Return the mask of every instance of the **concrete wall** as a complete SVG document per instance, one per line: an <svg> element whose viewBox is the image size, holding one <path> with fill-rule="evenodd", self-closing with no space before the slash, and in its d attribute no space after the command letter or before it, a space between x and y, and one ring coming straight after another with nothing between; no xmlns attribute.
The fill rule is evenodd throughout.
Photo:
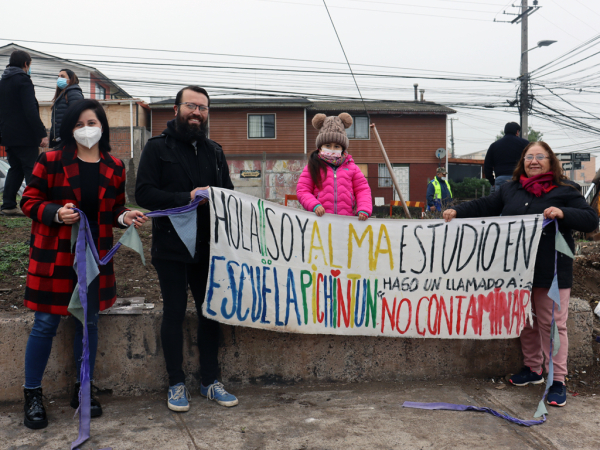
<svg viewBox="0 0 600 450"><path fill-rule="evenodd" d="M310 381L390 381L455 377L490 377L518 371L522 364L519 340L449 340L289 334L242 327L221 326L220 364L223 382ZM166 391L168 383L160 340L161 310L134 316L116 315L101 315L99 326L99 346L96 364L95 383L99 388L110 390L116 395L135 395L149 391ZM14 401L22 399L25 348L33 320L33 313L18 315L0 313L0 401ZM43 382L45 396L65 395L73 385L75 370L72 358L73 318L65 318L60 324ZM569 329L570 369L589 366L593 360L592 345L592 313L588 302L571 298ZM184 366L188 387L194 391L198 389L199 379L198 349L196 340L197 318L194 311L188 311L184 325Z"/></svg>

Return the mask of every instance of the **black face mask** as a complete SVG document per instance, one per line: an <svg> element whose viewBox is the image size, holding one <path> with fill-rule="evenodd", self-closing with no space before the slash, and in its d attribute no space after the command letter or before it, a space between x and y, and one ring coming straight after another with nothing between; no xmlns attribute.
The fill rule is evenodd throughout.
<svg viewBox="0 0 600 450"><path fill-rule="evenodd" d="M176 117L176 130L185 141L191 142L198 141L205 138L208 134L208 120L206 120L198 126L194 125L190 125L187 121L182 118L179 111Z"/></svg>

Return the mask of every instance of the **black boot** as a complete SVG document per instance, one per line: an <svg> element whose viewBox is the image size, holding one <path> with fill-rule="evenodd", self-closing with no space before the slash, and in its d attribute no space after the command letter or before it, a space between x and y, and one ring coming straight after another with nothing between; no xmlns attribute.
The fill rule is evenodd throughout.
<svg viewBox="0 0 600 450"><path fill-rule="evenodd" d="M25 426L31 429L41 429L47 427L48 421L42 399L42 387L34 389L24 389L25 402L24 409L25 414L24 421Z"/></svg>
<svg viewBox="0 0 600 450"><path fill-rule="evenodd" d="M90 416L93 418L98 417L102 415L102 408L98 400L93 396L93 390L97 388L90 383L90 406L91 404L90 412ZM79 406L79 400L80 382L77 382L75 385L72 398L70 404L72 408L77 409Z"/></svg>

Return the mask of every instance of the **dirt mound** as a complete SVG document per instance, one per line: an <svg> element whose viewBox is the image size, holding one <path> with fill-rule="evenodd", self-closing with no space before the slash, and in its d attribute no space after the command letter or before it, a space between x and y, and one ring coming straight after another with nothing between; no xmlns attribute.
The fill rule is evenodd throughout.
<svg viewBox="0 0 600 450"><path fill-rule="evenodd" d="M573 285L571 293L571 297L577 297L589 301L593 310L600 300L600 242L596 241L579 241L577 245L573 271Z"/></svg>

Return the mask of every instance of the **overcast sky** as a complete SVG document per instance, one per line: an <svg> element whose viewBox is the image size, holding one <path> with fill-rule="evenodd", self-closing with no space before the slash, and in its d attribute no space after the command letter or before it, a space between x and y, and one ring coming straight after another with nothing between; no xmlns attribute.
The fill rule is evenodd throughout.
<svg viewBox="0 0 600 450"><path fill-rule="evenodd" d="M135 97L172 96L182 84L204 84L212 95L255 95L259 92L284 95L359 97L322 0L168 0L81 2L67 5L39 0L4 5L0 45L14 42L30 48L95 66ZM494 23L494 19L511 21L518 10L502 0L326 0L329 10L364 97L370 99L412 100L414 82L425 91L425 99L456 108L454 133L457 155L485 150L508 121L519 121L517 110L505 102L515 98L520 54L520 24ZM600 34L600 3L596 0L539 0L540 9L529 17L529 48L534 47L539 40L557 40L554 45L529 51L529 67L531 71L566 54L564 63L554 66L553 70L571 63L577 64L553 74L540 72L533 93L543 104L534 104L540 114L553 114L556 124L535 115L529 118L531 127L544 133L544 139L557 151L600 151L596 143L599 132L588 127L600 127L599 93L595 65L600 64L600 54L580 62L576 62L600 50L600 39L583 48L581 54L566 55L569 51ZM577 119L575 125L588 131L572 129L563 115ZM131 49L101 48L95 46L126 47Z"/></svg>

